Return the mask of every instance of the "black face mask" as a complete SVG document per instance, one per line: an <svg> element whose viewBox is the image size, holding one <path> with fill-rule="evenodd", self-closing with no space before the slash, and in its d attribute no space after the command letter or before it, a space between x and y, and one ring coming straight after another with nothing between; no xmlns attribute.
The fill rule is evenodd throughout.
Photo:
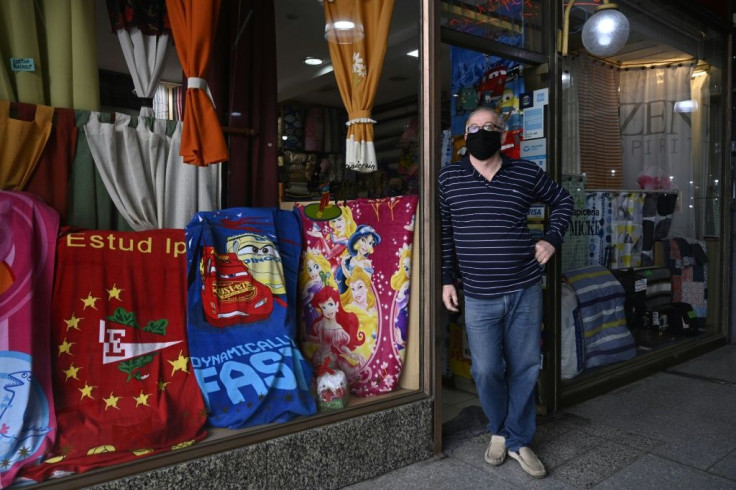
<svg viewBox="0 0 736 490"><path fill-rule="evenodd" d="M486 160L497 153L501 146L501 133L497 131L488 131L481 128L477 132L468 134L466 140L466 147L469 153L478 160Z"/></svg>

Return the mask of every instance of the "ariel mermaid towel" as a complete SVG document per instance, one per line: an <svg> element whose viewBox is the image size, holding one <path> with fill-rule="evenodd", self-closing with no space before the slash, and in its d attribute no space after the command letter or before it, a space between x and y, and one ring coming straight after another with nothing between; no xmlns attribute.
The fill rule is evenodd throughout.
<svg viewBox="0 0 736 490"><path fill-rule="evenodd" d="M299 335L303 352L315 367L325 365L345 372L352 392L359 396L372 396L392 391L398 387L406 350L411 276L411 259L414 223L417 201L416 195L379 199L358 199L339 206L340 215L328 221L310 217L302 205L296 205L302 219L303 248L299 274ZM325 212L323 216L333 216L336 212Z"/></svg>

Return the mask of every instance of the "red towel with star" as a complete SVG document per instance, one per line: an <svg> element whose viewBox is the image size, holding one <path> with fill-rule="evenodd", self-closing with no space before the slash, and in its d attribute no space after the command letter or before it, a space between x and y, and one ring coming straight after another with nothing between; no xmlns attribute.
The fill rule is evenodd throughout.
<svg viewBox="0 0 736 490"><path fill-rule="evenodd" d="M188 446L205 437L206 410L189 358L186 333L186 250L183 230L154 230L143 232L89 231L62 235L57 242L57 266L52 305L52 324L51 329L53 385L58 430L56 444L42 463L24 469L23 476L38 481L51 477L84 472L97 467L116 464Z"/></svg>

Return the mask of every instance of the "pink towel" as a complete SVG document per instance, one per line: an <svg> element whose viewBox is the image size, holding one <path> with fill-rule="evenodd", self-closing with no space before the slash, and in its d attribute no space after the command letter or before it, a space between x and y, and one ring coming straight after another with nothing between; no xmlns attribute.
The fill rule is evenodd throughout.
<svg viewBox="0 0 736 490"><path fill-rule="evenodd" d="M358 396L372 396L392 391L398 387L405 356L408 330L409 299L414 218L417 204L416 195L390 198L349 200L341 209L341 216L329 221L308 218L302 205L297 205L302 219L303 246L299 272L300 324L299 334L302 350L315 367L325 365L345 371L352 393Z"/></svg>
<svg viewBox="0 0 736 490"><path fill-rule="evenodd" d="M59 223L59 214L36 196L24 192L0 191L0 488L5 488L11 484L22 467L36 463L52 444L56 435L56 422L51 388L50 351L50 317L56 242Z"/></svg>

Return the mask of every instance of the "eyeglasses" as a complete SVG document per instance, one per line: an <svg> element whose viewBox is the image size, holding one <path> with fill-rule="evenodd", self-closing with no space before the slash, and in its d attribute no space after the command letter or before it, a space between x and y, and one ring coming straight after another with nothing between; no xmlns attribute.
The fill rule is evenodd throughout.
<svg viewBox="0 0 736 490"><path fill-rule="evenodd" d="M487 131L494 131L492 130L500 131L504 131L505 128L494 123L487 123L482 126L475 125L475 124L471 125L466 128L466 133L472 134L478 132L481 128Z"/></svg>

